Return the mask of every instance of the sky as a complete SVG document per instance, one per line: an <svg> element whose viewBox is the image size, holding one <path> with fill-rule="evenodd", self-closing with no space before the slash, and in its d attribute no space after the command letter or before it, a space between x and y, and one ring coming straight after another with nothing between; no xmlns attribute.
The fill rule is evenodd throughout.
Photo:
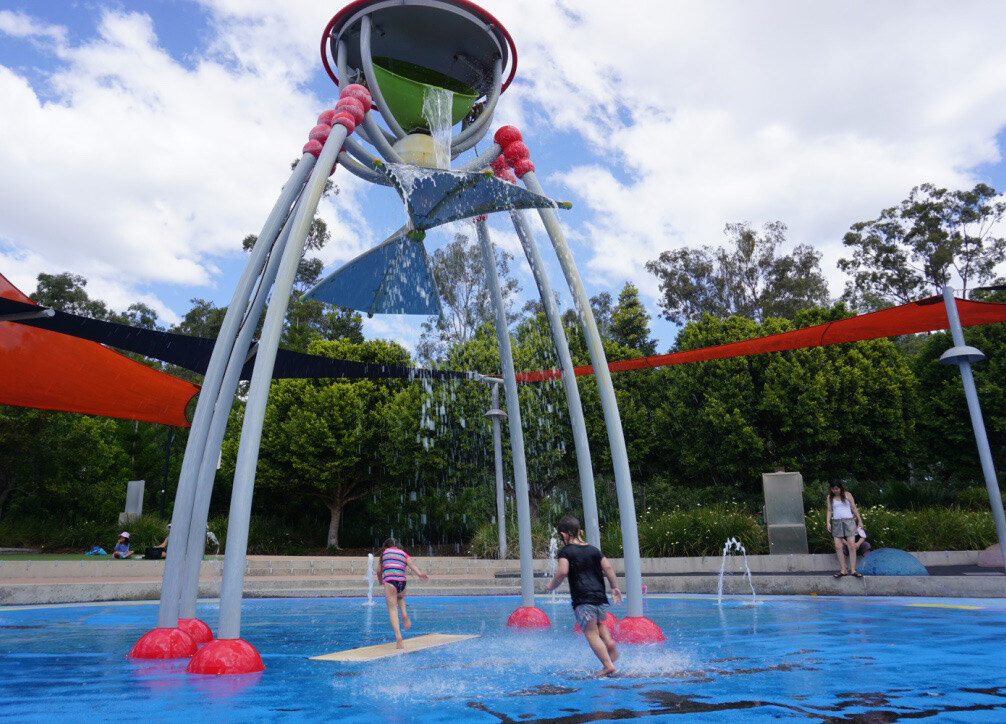
<svg viewBox="0 0 1006 724"><path fill-rule="evenodd" d="M607 291L615 298L627 280L639 287L661 353L673 345L676 328L659 318L658 281L644 266L664 250L722 244L725 224L785 222L790 243L817 248L832 297L841 295L846 278L836 267L848 227L906 199L912 187L927 182L949 188L969 188L979 181L1006 190L1006 46L1001 41L1006 5L998 0L863 2L629 0L616 6L605 0L486 0L480 4L508 29L518 49L517 76L501 99L492 125L521 128L544 188L554 198L574 202L561 218L589 294ZM39 273L71 272L87 278L89 294L119 311L138 300L154 308L165 325L178 321L195 297L227 305L245 259L239 242L260 230L319 112L334 105L338 91L323 70L318 49L322 30L343 3L317 0L0 0L0 272L29 294ZM405 221L395 193L342 172L333 177L339 192L324 199L319 210L333 236L321 255L328 272L378 243ZM423 317L378 315L365 321L365 333L414 347ZM493 241L516 254L518 279L529 296L535 287L507 215L492 215ZM572 303L541 227L537 236L565 308ZM427 237L428 249L444 243L452 230Z"/></svg>

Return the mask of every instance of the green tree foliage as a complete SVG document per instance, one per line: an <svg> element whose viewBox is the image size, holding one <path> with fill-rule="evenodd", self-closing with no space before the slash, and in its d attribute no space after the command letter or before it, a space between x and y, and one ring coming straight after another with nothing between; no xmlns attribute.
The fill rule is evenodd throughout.
<svg viewBox="0 0 1006 724"><path fill-rule="evenodd" d="M908 302L938 291L956 275L965 291L971 286L994 280L996 267L1006 259L1006 240L1000 235L999 224L1006 212L1006 203L993 187L978 183L973 189L952 191L929 184L923 184L912 189L909 197L897 206L883 210L877 219L854 223L842 242L852 250L852 258L839 260L839 267L852 277L846 284L845 298L857 309L871 310Z"/></svg>
<svg viewBox="0 0 1006 724"><path fill-rule="evenodd" d="M478 328L485 323L493 323L495 314L487 285L481 249L464 234L456 234L453 240L442 249L436 249L430 257L430 264L443 309L443 316L422 323L422 334L417 347L417 355L422 360L429 361L442 360L452 345L466 342L472 338ZM509 252L496 248L494 253L508 324L517 319L511 308L520 289L518 282L510 276L509 264L514 260Z"/></svg>
<svg viewBox="0 0 1006 724"><path fill-rule="evenodd" d="M390 419L392 400L403 383L397 381L296 379L274 381L267 407L260 451L257 481L260 486L282 491L294 500L318 499L331 513L326 541L329 547L338 547L342 513L347 504L373 491L386 477L387 464L393 453L385 429L385 420ZM381 341L354 343L343 340L319 341L312 342L308 350L313 354L373 363L408 366L409 354L397 344ZM237 453L237 439L233 436L227 441L226 454L231 469Z"/></svg>
<svg viewBox="0 0 1006 724"><path fill-rule="evenodd" d="M698 320L706 313L720 318L735 315L760 321L773 317L791 318L800 309L828 303L827 285L819 268L820 254L808 245L797 245L792 254L779 256L778 252L785 243L786 225L777 221L765 225L761 236L746 224L727 224L725 230L728 240L728 247L682 248L661 253L658 259L648 262L645 268L660 279L661 299L659 303L665 319L678 324Z"/></svg>
<svg viewBox="0 0 1006 724"><path fill-rule="evenodd" d="M946 481L973 481L981 484L983 478L958 365L943 365L938 358L954 344L948 333L937 333L929 336L922 351L914 361L914 369L925 395L920 395L920 412L917 423L919 444L917 455L921 473ZM993 458L997 465L1000 481L1004 479L1006 455L1006 372L1006 324L993 324L965 329L966 343L979 349L987 356L985 361L973 363L972 369Z"/></svg>
<svg viewBox="0 0 1006 724"><path fill-rule="evenodd" d="M610 327L612 340L625 347L639 351L644 355L653 355L656 350L656 342L650 338L649 315L639 298L639 291L631 282L626 282L619 295L618 301L611 315Z"/></svg>
<svg viewBox="0 0 1006 724"><path fill-rule="evenodd" d="M91 299L85 289L87 281L84 277L65 272L58 274L40 273L37 278L37 288L30 296L37 304L60 311L101 320L108 319L109 309L103 301Z"/></svg>
<svg viewBox="0 0 1006 724"><path fill-rule="evenodd" d="M806 479L819 479L837 475L874 479L908 474L916 402L914 374L890 340L880 340L672 366L665 371L666 393L655 414L658 426L667 432L659 443L677 476L671 484L729 486L755 494L761 473L780 467L802 471ZM773 318L759 325L752 320L735 317L721 320L708 316L701 322L687 325L678 336L678 349L690 349L741 340L793 329L793 322ZM796 318L800 328L849 315L841 304L831 309L809 310Z"/></svg>

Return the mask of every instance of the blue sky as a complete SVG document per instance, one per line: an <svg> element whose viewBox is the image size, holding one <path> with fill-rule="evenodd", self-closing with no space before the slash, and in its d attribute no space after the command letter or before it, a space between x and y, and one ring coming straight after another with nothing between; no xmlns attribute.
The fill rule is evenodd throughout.
<svg viewBox="0 0 1006 724"><path fill-rule="evenodd" d="M656 279L643 268L664 249L720 243L726 223L785 221L791 244L806 243L818 248L833 297L840 294L845 280L834 264L843 254L841 238L850 225L904 199L912 187L925 181L957 189L982 181L1006 190L1006 51L997 35L1006 24L1006 5L992 0L963 2L841 3L637 0L617 14L603 0L488 0L482 4L508 28L518 48L517 76L497 110L495 124L521 127L547 192L575 204L562 218L589 292L617 294L626 280L639 286L662 352L673 342L675 328L659 320ZM0 9L0 272L29 292L39 272L72 271L89 279L88 291L118 309L143 300L169 324L186 311L193 296L226 305L243 261L239 240L259 230L319 111L331 106L337 94L317 57L321 30L340 4L308 0L282 4L271 0L5 1ZM338 173L339 194L324 200L320 212L334 235L323 256L329 270L376 244L404 221L399 201L392 192ZM379 317L367 321L367 333L412 345L419 334L420 317ZM521 284L528 293L534 288L507 217L491 218L496 242L518 255ZM553 286L562 290L561 274L552 263ZM443 244L446 234L430 234L429 245Z"/></svg>

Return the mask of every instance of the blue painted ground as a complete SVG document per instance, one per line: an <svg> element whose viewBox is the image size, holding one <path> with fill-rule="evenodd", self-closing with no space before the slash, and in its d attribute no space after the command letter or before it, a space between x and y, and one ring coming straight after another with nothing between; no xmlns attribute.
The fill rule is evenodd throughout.
<svg viewBox="0 0 1006 724"><path fill-rule="evenodd" d="M185 662L134 662L124 657L131 646L156 621L156 604L99 604L0 609L0 719L20 722L141 720L147 722L243 721L566 722L626 720L860 722L929 721L1006 722L1006 600L773 597L754 605L735 597L718 606L714 597L647 597L645 613L659 624L669 639L663 644L624 647L615 678L591 679L598 666L582 637L572 633L573 621L568 602L538 601L555 623L551 631L536 634L508 632L504 621L520 601L515 597L414 598L410 602L415 635L438 632L480 634L480 638L371 663L310 662L309 656L389 641L390 629L382 602L370 608L357 599L247 600L243 611L243 636L260 650L267 671L250 677L204 677L185 674ZM216 626L216 601L200 603L199 617Z"/></svg>

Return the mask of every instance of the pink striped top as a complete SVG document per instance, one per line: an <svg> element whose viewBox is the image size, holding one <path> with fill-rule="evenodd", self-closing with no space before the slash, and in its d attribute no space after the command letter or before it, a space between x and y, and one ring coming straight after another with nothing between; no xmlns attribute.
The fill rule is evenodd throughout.
<svg viewBox="0 0 1006 724"><path fill-rule="evenodd" d="M381 555L381 579L382 583L392 581L406 581L406 567L409 556L405 551L395 547L391 547L384 550Z"/></svg>

